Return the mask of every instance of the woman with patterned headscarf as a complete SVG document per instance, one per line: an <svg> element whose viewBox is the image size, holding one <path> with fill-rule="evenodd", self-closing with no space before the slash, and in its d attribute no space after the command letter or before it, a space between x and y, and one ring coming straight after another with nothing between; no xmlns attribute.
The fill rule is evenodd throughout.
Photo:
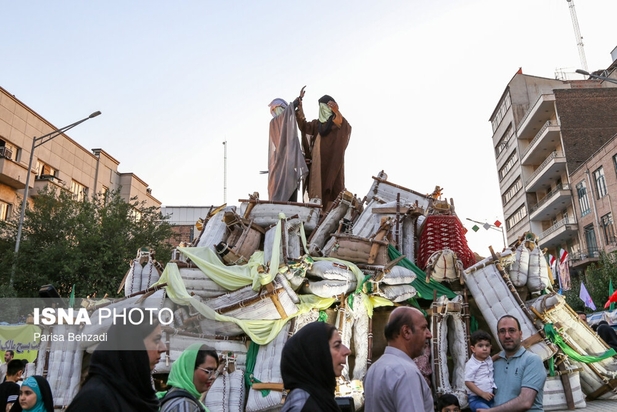
<svg viewBox="0 0 617 412"><path fill-rule="evenodd" d="M320 198L325 211L331 204L345 188L344 159L345 151L349 142L351 133L351 126L341 114L335 101L330 95L325 95L319 99L319 118L311 121L306 120L302 107L302 99L304 95L304 88L294 103L297 104L296 117L299 129L303 133L302 142L305 157L310 160L310 168L306 186L308 190L309 199Z"/></svg>

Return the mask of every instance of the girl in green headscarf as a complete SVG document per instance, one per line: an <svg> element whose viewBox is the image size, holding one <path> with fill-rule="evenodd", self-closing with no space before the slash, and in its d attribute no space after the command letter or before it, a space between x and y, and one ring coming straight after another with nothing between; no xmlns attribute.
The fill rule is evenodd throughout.
<svg viewBox="0 0 617 412"><path fill-rule="evenodd" d="M171 387L168 391L156 393L161 400L161 412L173 412L179 410L193 412L200 412L207 411L206 407L200 400L201 395L208 390L216 378L218 374L219 359L217 353L206 345L197 343L189 346L178 358L173 364L168 378L167 385Z"/></svg>
<svg viewBox="0 0 617 412"><path fill-rule="evenodd" d="M20 393L19 404L21 406L21 410L29 412L54 412L53 400L50 385L44 377L36 375L26 378L22 384ZM12 410L16 409L15 404Z"/></svg>

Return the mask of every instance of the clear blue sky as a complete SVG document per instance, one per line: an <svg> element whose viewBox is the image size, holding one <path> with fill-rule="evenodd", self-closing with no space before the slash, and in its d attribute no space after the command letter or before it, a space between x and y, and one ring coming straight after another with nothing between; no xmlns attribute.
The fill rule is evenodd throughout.
<svg viewBox="0 0 617 412"><path fill-rule="evenodd" d="M291 101L306 84L305 110L308 118L317 117L317 99L326 93L334 97L353 128L346 159L347 187L361 198L366 195L375 174L384 169L393 182L427 194L440 184L446 198L453 198L459 216L468 229L473 225L465 217L481 221L503 220L488 119L509 80L521 66L524 73L553 78L557 68L571 75L580 64L567 0L472 1L312 1L308 2L238 1L182 1L27 2L3 0L2 4L0 85L59 128L101 109L102 115L69 132L69 136L88 149L102 148L120 161L121 172L133 172L148 183L164 206L223 204L224 170L224 145L227 140L227 203L234 204L256 190L266 199L266 177L258 172L267 169L268 103L277 96ZM617 44L617 36L612 35L617 8L616 0L575 1L590 71L609 66L611 51ZM501 233L483 230L467 234L472 249L486 256L488 244L501 249Z"/></svg>

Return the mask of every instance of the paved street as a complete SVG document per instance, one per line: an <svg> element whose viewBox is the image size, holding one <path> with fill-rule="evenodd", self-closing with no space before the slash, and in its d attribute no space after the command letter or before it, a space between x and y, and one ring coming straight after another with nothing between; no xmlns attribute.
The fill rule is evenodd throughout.
<svg viewBox="0 0 617 412"><path fill-rule="evenodd" d="M574 411L589 412L613 412L617 411L617 400L595 400L587 402L587 407L582 409L577 409ZM563 409L558 412L567 411L567 409Z"/></svg>

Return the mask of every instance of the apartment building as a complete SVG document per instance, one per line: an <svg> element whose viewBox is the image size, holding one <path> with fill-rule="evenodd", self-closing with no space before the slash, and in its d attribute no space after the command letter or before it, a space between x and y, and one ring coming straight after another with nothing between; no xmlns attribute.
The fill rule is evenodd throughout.
<svg viewBox="0 0 617 412"><path fill-rule="evenodd" d="M99 193L120 189L121 196L127 201L136 196L147 205L160 207L161 202L154 197L147 183L132 173L122 173L118 171L119 161L102 149L87 150L65 134L61 134L53 139L37 147L34 154L28 192L29 199L36 196L39 190L48 185L70 191L79 199ZM59 129L0 86L0 219L5 220L13 213L18 213L25 186L33 138L42 136Z"/></svg>
<svg viewBox="0 0 617 412"><path fill-rule="evenodd" d="M580 211L576 209L577 197L573 184L578 184L580 180L572 180L570 176L584 162L617 133L617 85L596 80L559 80L526 75L519 70L509 82L490 118L493 132L492 138L497 168L508 242L512 244L528 230L539 236L540 246L556 256L562 247L575 255L584 249L585 241L579 226Z"/></svg>

